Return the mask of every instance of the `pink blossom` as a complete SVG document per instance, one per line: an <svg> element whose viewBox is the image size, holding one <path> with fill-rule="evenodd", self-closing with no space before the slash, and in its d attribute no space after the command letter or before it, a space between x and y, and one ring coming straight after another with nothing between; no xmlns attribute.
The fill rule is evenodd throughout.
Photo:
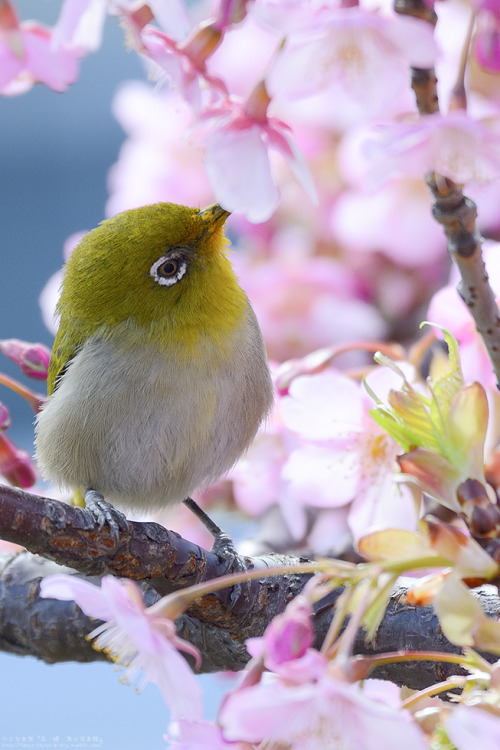
<svg viewBox="0 0 500 750"><path fill-rule="evenodd" d="M223 737L221 728L214 724L204 721L190 721L186 719L180 719L179 721L170 723L166 738L169 743L168 747L180 750L251 750L247 744L244 748L240 743L227 742Z"/></svg>
<svg viewBox="0 0 500 750"><path fill-rule="evenodd" d="M253 17L252 11L254 4L250 3L250 15L245 18L244 22L238 24L231 28L230 33L225 34L223 42L215 51L210 58L210 70L224 81L232 95L246 97L255 86L255 82L265 78L279 42L279 37L268 29L263 28Z"/></svg>
<svg viewBox="0 0 500 750"><path fill-rule="evenodd" d="M83 53L96 50L101 46L104 23L107 14L121 15L123 21L128 22L132 14L141 13L147 4L142 5L135 0L64 0L57 23L54 29L54 43L57 47L62 44L78 49ZM184 5L180 0L169 0L167 9L163 0L151 0L147 3L149 16L153 15L163 29L181 39L189 31L189 23Z"/></svg>
<svg viewBox="0 0 500 750"><path fill-rule="evenodd" d="M273 618L262 637L247 639L246 644L248 652L255 658L263 654L266 666L272 671L278 671L281 664L299 659L303 656L312 645L314 638L314 632L311 619L312 615L312 608L310 597L300 594L287 606L285 612Z"/></svg>
<svg viewBox="0 0 500 750"><path fill-rule="evenodd" d="M452 707L446 712L446 717L442 722L449 739L458 750L475 750L479 747L486 748L496 748L500 746L500 717L489 710L487 706L484 707L460 704Z"/></svg>
<svg viewBox="0 0 500 750"><path fill-rule="evenodd" d="M10 50L13 54L19 58L23 58L23 48L22 37L18 19L14 8L10 0L3 0L0 4L0 39Z"/></svg>
<svg viewBox="0 0 500 750"><path fill-rule="evenodd" d="M253 659L245 681L242 686L250 684L251 677L257 672L261 674L260 666L262 662L267 669L274 672L288 682L299 684L320 678L323 674L327 663L325 657L312 647L314 639L314 631L312 623L312 604L314 593L320 585L319 578L313 578L306 586L302 593L290 602L283 613L273 618L262 637L251 638L246 641L246 646Z"/></svg>
<svg viewBox="0 0 500 750"><path fill-rule="evenodd" d="M39 24L32 22L24 22L19 25L20 41L20 51L14 51L0 36L0 93L11 95L25 92L33 85L39 81L55 91L62 92L76 80L78 74L77 53L64 47L54 48L51 30Z"/></svg>
<svg viewBox="0 0 500 750"><path fill-rule="evenodd" d="M107 9L110 4L109 0L64 0L60 12L59 17L53 31L53 42L56 47L65 45L79 50L81 54L96 50L101 46L104 23L106 17Z"/></svg>
<svg viewBox="0 0 500 750"><path fill-rule="evenodd" d="M290 750L315 750L319 747L329 748L340 747L344 750L400 750L402 736L407 750L423 750L428 747L423 734L408 712L402 710L396 685L376 680L366 680L363 686L342 681L331 674L325 661L324 673L316 679L297 684L288 684L272 674L265 675L257 685L240 688L227 696L220 712L219 719L225 739L273 744L285 743Z"/></svg>
<svg viewBox="0 0 500 750"><path fill-rule="evenodd" d="M417 122L399 123L379 127L377 133L378 139L366 143L366 156L372 160L373 174L380 179L384 179L391 174L421 177L427 172L434 171L461 184L469 182L482 182L495 179L500 176L500 118L494 118L475 120L462 110L455 110L445 115L437 114L421 116Z"/></svg>
<svg viewBox="0 0 500 750"><path fill-rule="evenodd" d="M206 205L213 202L213 194L204 168L201 150L194 143L187 131L191 123L191 111L175 91L155 90L141 82L128 82L120 88L114 98L113 109L115 116L128 135L127 139L121 149L118 162L111 168L108 179L109 197L105 212L109 216L126 209L161 201L171 201L187 205Z"/></svg>
<svg viewBox="0 0 500 750"><path fill-rule="evenodd" d="M314 29L318 24L317 17L322 8L322 4L318 2L305 3L300 0L255 0L250 9L252 15L265 25L283 34L292 32L303 31L307 29ZM331 2L329 6L338 7L340 2Z"/></svg>
<svg viewBox="0 0 500 750"><path fill-rule="evenodd" d="M50 351L45 345L38 343L33 344L17 339L4 339L0 341L0 351L11 360L17 364L25 375L37 379L46 380L50 358Z"/></svg>
<svg viewBox="0 0 500 750"><path fill-rule="evenodd" d="M0 431L7 430L11 425L11 420L9 411L6 405L0 402Z"/></svg>
<svg viewBox="0 0 500 750"><path fill-rule="evenodd" d="M386 332L386 325L379 313L365 298L361 285L355 274L335 259L310 255L306 249L315 242L314 236L275 231L270 255L259 260L255 254L239 252L234 256L234 264L240 280L251 301L263 332L268 353L271 359L281 362L291 358L303 357L316 349L334 344L360 339L382 339ZM349 364L358 364L365 359L353 356L348 360Z"/></svg>
<svg viewBox="0 0 500 750"><path fill-rule="evenodd" d="M25 489L33 486L36 481L36 474L29 453L17 447L14 442L10 440L4 432L0 432L0 475L4 477L10 484Z"/></svg>
<svg viewBox="0 0 500 750"><path fill-rule="evenodd" d="M359 8L337 9L324 6L316 11L316 29L306 28L304 34L292 36L282 50L268 76L269 92L277 97L297 98L310 96L327 89L335 101L338 93L347 99L362 102L365 115L386 112L389 105L393 108L400 95L407 87L407 70L410 65L424 68L432 66L436 57L436 48L431 28L423 22L413 18L384 16Z"/></svg>
<svg viewBox="0 0 500 750"><path fill-rule="evenodd" d="M297 179L312 201L316 200L315 189L305 161L295 144L288 126L277 118L268 116L267 111L270 100L263 84L259 84L246 101L228 99L222 106L207 110L203 114L203 122L211 126L205 137L206 149L206 169L217 200L229 211L241 212L252 222L258 223L267 220L274 212L279 201L279 189L275 181L271 166L270 152L275 151L283 157Z"/></svg>
<svg viewBox="0 0 500 750"><path fill-rule="evenodd" d="M233 490L234 498L238 506L252 517L259 517L271 506L282 501L285 508L287 504L286 494L281 475L283 466L287 459L291 446L297 446L297 441L284 428L276 413L272 420L260 429L251 446L230 473L230 477L233 483Z"/></svg>
<svg viewBox="0 0 500 750"><path fill-rule="evenodd" d="M352 503L348 518L350 529L356 540L370 531L390 526L413 529L417 519L409 493L395 483L396 457L401 448L373 420L369 412L374 405L361 384L357 384L342 374L330 370L316 375L299 377L291 383L289 395L282 399L280 409L284 424L302 440L302 446L293 451L283 469L283 477L288 480L288 494L297 502L325 508L333 508ZM380 368L367 378L376 395L391 386L398 377L385 368Z"/></svg>
<svg viewBox="0 0 500 750"><path fill-rule="evenodd" d="M477 22L478 26L474 39L474 51L478 61L483 68L489 72L496 73L500 72L500 15L497 8L497 13L489 12L486 11L479 14Z"/></svg>
<svg viewBox="0 0 500 750"><path fill-rule="evenodd" d="M400 266L414 268L438 261L443 265L446 261L446 242L442 229L432 216L430 192L422 179L399 178L391 180L376 190L371 192L362 189L342 191L332 210L331 219L332 234L346 247L356 252L381 253ZM419 231L415 232L415 226L419 226Z"/></svg>
<svg viewBox="0 0 500 750"><path fill-rule="evenodd" d="M184 651L199 659L199 653L195 647L177 636L174 622L158 612L160 602L147 609L144 605L141 592L137 584L128 580L120 580L110 576L103 577L101 588L71 575L55 575L44 579L41 584L41 596L75 601L87 616L106 621L91 632L88 637L95 640L94 647L108 652L117 664L126 668L125 677L130 681L134 681L142 671L140 686L152 681L158 686L174 720L184 717L197 720L202 718L201 690L194 674L184 658L179 655L178 650Z"/></svg>
<svg viewBox="0 0 500 750"><path fill-rule="evenodd" d="M140 40L138 44L138 51L155 64L157 77L167 77L195 111L199 111L207 98L210 106L227 95L226 87L222 80L210 74L206 67L206 57L214 51L220 42L222 34L212 26L205 26L197 31L197 36L191 37L181 44L163 32L151 26L146 26L140 33Z"/></svg>

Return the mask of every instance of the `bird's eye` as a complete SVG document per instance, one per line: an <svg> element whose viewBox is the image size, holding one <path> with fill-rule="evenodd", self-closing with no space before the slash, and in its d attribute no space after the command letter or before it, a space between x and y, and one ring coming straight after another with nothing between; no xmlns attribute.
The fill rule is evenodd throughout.
<svg viewBox="0 0 500 750"><path fill-rule="evenodd" d="M166 286L172 286L183 277L186 272L187 267L186 262L181 256L175 255L161 256L150 268L150 274L158 284Z"/></svg>
<svg viewBox="0 0 500 750"><path fill-rule="evenodd" d="M177 259L173 258L163 262L157 269L158 276L165 278L169 278L173 276L177 273L179 267L179 263Z"/></svg>

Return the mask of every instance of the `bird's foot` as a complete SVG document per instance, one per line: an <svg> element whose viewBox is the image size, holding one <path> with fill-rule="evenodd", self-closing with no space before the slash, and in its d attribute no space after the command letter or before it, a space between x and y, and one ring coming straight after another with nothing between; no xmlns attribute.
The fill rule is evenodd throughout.
<svg viewBox="0 0 500 750"><path fill-rule="evenodd" d="M124 514L105 500L102 494L92 489L88 489L84 495L86 509L90 511L95 520L100 531L106 523L110 530L111 535L116 545L118 544L120 531L127 531L128 527L128 523Z"/></svg>
<svg viewBox="0 0 500 750"><path fill-rule="evenodd" d="M192 498L186 498L183 502L194 514L198 518L213 537L214 540L211 552L217 555L222 560L227 562L227 572L237 572L244 569L239 555L230 536L223 531L200 507Z"/></svg>
<svg viewBox="0 0 500 750"><path fill-rule="evenodd" d="M200 507L192 498L187 498L183 502L203 524L212 535L214 540L211 550L221 561L225 563L225 574L244 572L247 570L242 558L238 553L230 536L223 531ZM237 583L232 586L230 601L231 610L236 605L242 593L242 587L241 583Z"/></svg>

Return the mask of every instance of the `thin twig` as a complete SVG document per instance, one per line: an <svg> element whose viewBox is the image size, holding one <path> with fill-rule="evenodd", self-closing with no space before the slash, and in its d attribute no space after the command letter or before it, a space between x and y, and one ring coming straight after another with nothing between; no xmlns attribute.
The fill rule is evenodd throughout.
<svg viewBox="0 0 500 750"><path fill-rule="evenodd" d="M426 181L434 197L433 216L443 226L447 241L448 252L457 266L461 276L461 280L457 288L460 296L468 308L487 349L497 381L497 386L500 390L500 312L486 272L482 252L482 239L476 224L477 212L475 203L469 198L463 195L462 188L451 180L434 172L426 175ZM430 114L439 112L439 107L436 86L437 81L434 69L412 69L412 83L415 93L417 105L420 114ZM435 19L429 13L429 8L423 0L395 0L395 9L399 14L414 16L435 25Z"/></svg>

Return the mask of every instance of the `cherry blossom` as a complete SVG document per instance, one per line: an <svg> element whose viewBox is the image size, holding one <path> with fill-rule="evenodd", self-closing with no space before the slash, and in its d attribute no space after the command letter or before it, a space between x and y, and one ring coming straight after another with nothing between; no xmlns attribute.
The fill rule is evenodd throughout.
<svg viewBox="0 0 500 750"><path fill-rule="evenodd" d="M8 95L23 93L38 82L42 83L57 92L63 92L71 84L75 82L78 74L78 55L72 50L62 47L54 48L52 31L46 27L34 22L22 22L18 27L19 37L12 49L12 31L5 42L0 34L0 93Z"/></svg>
<svg viewBox="0 0 500 750"><path fill-rule="evenodd" d="M101 46L104 23L107 14L120 15L126 23L133 23L133 14L149 19L154 17L163 29L177 38L181 38L189 32L189 21L184 4L179 0L169 0L168 11L163 0L151 0L146 4L142 5L135 0L64 0L57 22L54 28L54 42L55 46L66 45L78 49L83 53L94 51Z"/></svg>
<svg viewBox="0 0 500 750"><path fill-rule="evenodd" d="M356 252L382 253L395 263L408 268L428 265L440 261L442 266L446 261L445 248L446 244L442 229L432 217L430 192L422 180L403 178L390 180L376 190L356 189L344 190L335 204L331 216L332 233L347 247ZM419 226L419 232L415 233L415 226Z"/></svg>
<svg viewBox="0 0 500 750"><path fill-rule="evenodd" d="M140 31L138 46L140 52L155 65L156 78L168 78L174 86L191 106L195 112L199 112L203 104L212 105L227 96L226 87L222 80L210 74L206 68L206 59L216 49L222 38L221 32L212 26L206 26L195 31L191 37L181 43L159 30L151 26L147 26Z"/></svg>
<svg viewBox="0 0 500 750"><path fill-rule="evenodd" d="M0 431L7 430L11 425L11 420L9 411L6 405L0 402Z"/></svg>
<svg viewBox="0 0 500 750"><path fill-rule="evenodd" d="M226 697L219 715L224 737L229 740L285 744L291 750L315 750L319 747L331 749L341 747L345 750L378 750L382 746L388 750L399 750L403 736L407 750L424 750L427 746L423 733L413 721L409 713L401 709L397 686L376 680L367 680L362 687L337 678L324 659L322 675L315 674L297 684L290 684L271 673L266 674L257 685L240 688Z"/></svg>
<svg viewBox="0 0 500 750"><path fill-rule="evenodd" d="M186 719L180 719L176 722L171 722L169 726L166 738L168 742L168 747L177 750L251 750L250 746L246 744L227 742L223 737L221 728L214 724L204 721L190 721Z"/></svg>
<svg viewBox="0 0 500 750"><path fill-rule="evenodd" d="M254 90L247 100L228 99L222 106L203 112L203 122L211 127L205 136L206 152L206 169L217 199L227 210L241 212L252 222L258 223L267 220L274 212L278 204L280 192L273 176L269 151L276 151L285 159L289 167L312 201L316 201L316 192L306 163L295 144L288 126L282 121L266 114L270 101L265 86L262 82Z"/></svg>
<svg viewBox="0 0 500 750"><path fill-rule="evenodd" d="M407 70L409 65L424 68L432 67L437 54L431 28L424 22L406 17L383 16L358 7L342 9L323 7L316 11L316 28L306 27L305 33L292 36L282 50L268 76L269 92L277 97L297 98L310 96L328 88L332 100L338 97L363 102L362 115L384 113L398 101L399 95L407 90Z"/></svg>
<svg viewBox="0 0 500 750"><path fill-rule="evenodd" d="M2 431L0 431L0 475L12 485L26 489L31 487L35 484L37 476L31 460L30 454L26 451L21 449Z"/></svg>
<svg viewBox="0 0 500 750"><path fill-rule="evenodd" d="M293 451L283 469L283 476L288 482L287 492L295 501L325 508L333 508L352 503L347 520L354 538L358 539L369 531L386 527L389 519L393 526L413 529L417 519L409 494L395 483L396 456L400 450L396 443L373 420L369 412L374 405L363 386L335 371L326 371L317 375L297 377L291 384L289 394L281 400L280 410L284 424L301 439L302 445ZM382 368L368 376L368 381L375 392L388 389L396 379L394 373Z"/></svg>
<svg viewBox="0 0 500 750"><path fill-rule="evenodd" d="M500 8L497 3L490 0L472 0L473 4L477 7L478 14L477 19L477 26L474 38L474 49L478 62L488 71L492 73L498 73L500 70Z"/></svg>
<svg viewBox="0 0 500 750"><path fill-rule="evenodd" d="M500 717L487 706L482 707L461 704L452 708L446 713L443 725L450 740L457 750L475 750L479 747L490 748L497 748L500 744Z"/></svg>
<svg viewBox="0 0 500 750"><path fill-rule="evenodd" d="M111 576L104 577L100 587L70 575L55 575L44 579L41 584L41 597L74 600L88 616L106 621L91 632L88 637L95 640L94 647L110 654L117 664L126 667L125 677L132 682L142 673L141 686L148 682L153 682L158 686L174 720L184 717L196 720L201 719L201 689L194 674L185 659L179 655L178 650L185 651L199 660L199 653L195 647L177 636L174 622L167 617L161 607L161 601L149 608L145 607L139 587L133 581L117 579Z"/></svg>
<svg viewBox="0 0 500 750"><path fill-rule="evenodd" d="M385 337L386 324L374 306L368 301L356 274L333 258L310 255L306 249L313 238L299 233L296 237L291 230L281 235L275 232L269 255L259 260L255 252L239 252L235 255L234 264L242 285L251 300L263 332L270 359L281 362L291 358L302 357L316 349L333 344L363 338L376 340ZM344 363L355 364L365 360L352 354Z"/></svg>
<svg viewBox="0 0 500 750"><path fill-rule="evenodd" d="M21 487L27 489L35 484L36 480L36 473L32 463L30 454L26 451L18 447L4 432L0 432L0 475L4 477L8 482L16 487Z"/></svg>
<svg viewBox="0 0 500 750"><path fill-rule="evenodd" d="M479 120L473 119L463 110L454 110L445 115L437 114L420 116L419 120L380 126L374 132L374 139L366 143L366 154L372 161L373 175L381 180L391 175L403 175L422 178L427 172L434 171L460 184L493 180L500 176L500 121L498 117Z"/></svg>
<svg viewBox="0 0 500 750"><path fill-rule="evenodd" d="M109 195L106 211L108 216L127 209L160 201L172 201L187 205L207 205L213 201L213 193L204 169L202 151L187 131L192 121L192 115L187 105L177 92L153 89L142 82L136 81L124 84L117 92L113 102L113 112L128 136L120 152L119 159L111 169L108 179Z"/></svg>

